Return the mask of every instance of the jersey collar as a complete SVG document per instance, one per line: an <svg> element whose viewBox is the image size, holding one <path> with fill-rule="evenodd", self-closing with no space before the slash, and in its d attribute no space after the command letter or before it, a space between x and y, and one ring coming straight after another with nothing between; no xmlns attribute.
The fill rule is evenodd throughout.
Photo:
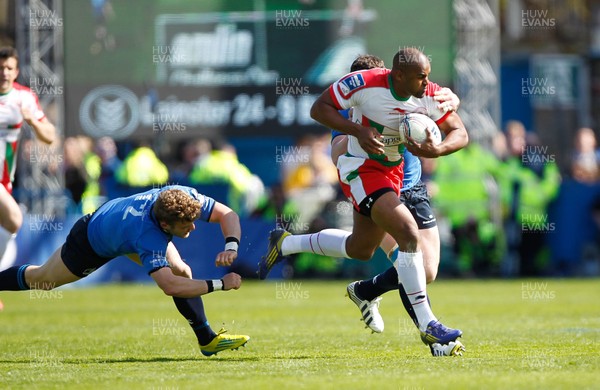
<svg viewBox="0 0 600 390"><path fill-rule="evenodd" d="M393 88L392 78L391 75L391 71L388 75L388 83L389 89L391 93L394 98L395 99L399 101L406 101L410 99L410 96L406 98L401 97L396 94Z"/></svg>

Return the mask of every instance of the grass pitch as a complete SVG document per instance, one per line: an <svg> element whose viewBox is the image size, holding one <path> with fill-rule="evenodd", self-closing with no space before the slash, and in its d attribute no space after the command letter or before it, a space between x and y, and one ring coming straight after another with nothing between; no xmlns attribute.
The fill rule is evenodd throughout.
<svg viewBox="0 0 600 390"><path fill-rule="evenodd" d="M15 389L75 388L80 389L192 389L196 388L257 389L287 388L324 389L340 388L349 389L591 389L600 386L600 280L550 280L512 281L437 281L429 289L434 311L446 325L461 328L467 352L460 358L433 358L419 339L395 292L386 294L380 309L387 325L383 334L371 334L359 320L359 311L344 295L346 283L297 281L275 282L246 282L239 291L212 293L204 299L212 327L217 330L223 325L233 332L252 336L246 348L222 352L208 359L200 355L194 335L169 298L152 285L114 285L80 289L0 293L6 307L0 314L0 388Z"/></svg>

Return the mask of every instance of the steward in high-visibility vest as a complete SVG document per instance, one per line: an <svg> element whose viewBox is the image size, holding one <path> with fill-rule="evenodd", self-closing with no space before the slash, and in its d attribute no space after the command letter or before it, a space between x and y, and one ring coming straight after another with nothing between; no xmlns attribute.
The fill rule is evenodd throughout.
<svg viewBox="0 0 600 390"><path fill-rule="evenodd" d="M115 177L118 183L134 187L145 187L155 185L159 185L167 183L169 177L169 173L167 168L156 155L153 150L148 147L143 146L132 151L125 159L122 164L115 173Z"/></svg>

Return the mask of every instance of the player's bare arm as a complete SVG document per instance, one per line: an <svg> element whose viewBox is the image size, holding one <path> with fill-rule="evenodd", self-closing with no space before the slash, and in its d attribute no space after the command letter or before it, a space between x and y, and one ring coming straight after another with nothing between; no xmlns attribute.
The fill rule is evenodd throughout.
<svg viewBox="0 0 600 390"><path fill-rule="evenodd" d="M167 246L166 254L166 258L169 264L171 271L176 275L185 277L191 279L192 277L192 272L190 267L184 262L179 253L173 242L169 242Z"/></svg>
<svg viewBox="0 0 600 390"><path fill-rule="evenodd" d="M230 266L237 257L237 252L241 235L241 228L238 215L230 208L216 201L209 222L219 223L224 237L226 238L225 250L219 253L216 258L215 263L216 266Z"/></svg>
<svg viewBox="0 0 600 390"><path fill-rule="evenodd" d="M379 140L381 136L375 128L370 127L366 127L345 118L340 114L329 94L328 89L320 95L311 108L311 117L318 122L325 126L356 137L360 145L367 153L374 154L380 154L384 153L384 144Z"/></svg>
<svg viewBox="0 0 600 390"><path fill-rule="evenodd" d="M465 147L468 143L468 134L459 115L453 112L439 126L440 130L444 132L446 136L440 144L436 145L429 131L426 141L420 144L411 139L405 144L408 150L415 155L428 158L434 158L450 154Z"/></svg>
<svg viewBox="0 0 600 390"><path fill-rule="evenodd" d="M21 113L25 122L29 124L35 133L37 138L41 141L47 144L54 142L56 133L54 125L45 118L43 118L40 120L35 119L29 108L21 107Z"/></svg>
<svg viewBox="0 0 600 390"><path fill-rule="evenodd" d="M210 292L207 281L202 280L190 279L186 277L175 275L169 267L164 267L150 274L156 283L163 291L167 296L174 296L182 298L192 298L198 296L204 295ZM242 281L241 276L235 273L228 273L222 278L223 284L223 290L239 289Z"/></svg>

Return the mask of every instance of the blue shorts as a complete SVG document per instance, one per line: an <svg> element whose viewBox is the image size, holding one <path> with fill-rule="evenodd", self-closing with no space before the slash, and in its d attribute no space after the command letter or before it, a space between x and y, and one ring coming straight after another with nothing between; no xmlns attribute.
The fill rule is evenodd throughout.
<svg viewBox="0 0 600 390"><path fill-rule="evenodd" d="M401 192L400 199L409 210L415 219L420 230L432 228L437 226L436 218L431 206L425 183L424 184L420 179L414 186Z"/></svg>
<svg viewBox="0 0 600 390"><path fill-rule="evenodd" d="M93 214L87 214L78 220L71 229L61 250L61 257L66 267L75 275L81 278L87 276L114 258L106 258L98 255L92 248L88 238L87 230L89 222Z"/></svg>

